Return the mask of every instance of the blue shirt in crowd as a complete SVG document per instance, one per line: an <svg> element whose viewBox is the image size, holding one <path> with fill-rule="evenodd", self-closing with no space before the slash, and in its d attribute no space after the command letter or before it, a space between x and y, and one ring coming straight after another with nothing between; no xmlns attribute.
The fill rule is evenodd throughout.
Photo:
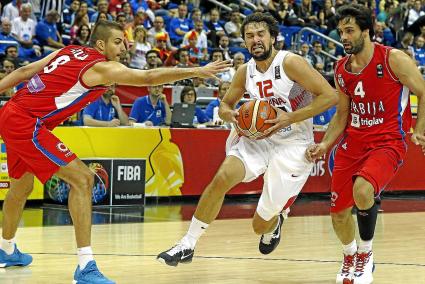
<svg viewBox="0 0 425 284"><path fill-rule="evenodd" d="M142 123L146 121L151 121L155 127L165 123L166 113L164 104L160 99L155 107L152 104L149 96L145 96L139 98L135 100L130 114L129 119L136 121L138 123Z"/></svg>
<svg viewBox="0 0 425 284"><path fill-rule="evenodd" d="M173 40L179 40L183 39L183 35L179 35L174 31L178 28L183 31L187 33L190 29L190 23L189 19L185 18L186 19L175 18L171 20L170 27L170 38Z"/></svg>
<svg viewBox="0 0 425 284"><path fill-rule="evenodd" d="M91 118L102 121L110 121L115 118L118 118L118 114L116 110L113 106L112 103L106 104L102 98L101 96L100 98L90 104L85 108L83 112L83 116L88 114Z"/></svg>
<svg viewBox="0 0 425 284"><path fill-rule="evenodd" d="M210 102L206 108L205 113L207 117L211 120L213 120L214 113L214 109L215 107L219 107L220 103L221 102L217 99L215 100Z"/></svg>
<svg viewBox="0 0 425 284"><path fill-rule="evenodd" d="M195 111L194 123L204 123L209 121L210 120L205 113L200 107L196 106Z"/></svg>
<svg viewBox="0 0 425 284"><path fill-rule="evenodd" d="M43 20L37 24L36 29L36 35L37 39L41 45L48 45L47 40L49 37L54 40L58 42L57 32L57 28L55 23L48 23L47 21Z"/></svg>

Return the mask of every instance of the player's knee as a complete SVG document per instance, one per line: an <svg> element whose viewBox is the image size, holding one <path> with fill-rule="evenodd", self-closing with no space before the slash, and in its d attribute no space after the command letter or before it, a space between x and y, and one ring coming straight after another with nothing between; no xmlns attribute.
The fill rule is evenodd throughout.
<svg viewBox="0 0 425 284"><path fill-rule="evenodd" d="M74 190L81 190L86 192L86 191L91 193L92 192L88 190L93 187L94 179L94 173L89 170L84 170L79 173L78 177L74 179L71 183L71 185L73 185Z"/></svg>
<svg viewBox="0 0 425 284"><path fill-rule="evenodd" d="M226 193L229 189L230 191L230 185L229 181L231 178L227 173L223 171L219 171L215 176L211 182L210 185L214 190L215 191L220 191L224 193Z"/></svg>
<svg viewBox="0 0 425 284"><path fill-rule="evenodd" d="M374 190L372 185L368 182L361 178L357 178L353 189L353 195L356 206L361 209L365 209L369 208L373 205L374 199Z"/></svg>

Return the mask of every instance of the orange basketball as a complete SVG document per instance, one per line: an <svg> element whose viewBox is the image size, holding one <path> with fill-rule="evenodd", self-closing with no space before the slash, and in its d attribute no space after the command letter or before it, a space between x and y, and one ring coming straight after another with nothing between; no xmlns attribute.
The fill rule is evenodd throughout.
<svg viewBox="0 0 425 284"><path fill-rule="evenodd" d="M238 132L242 135L251 138L256 138L262 136L263 132L264 131L272 126L274 124L266 123L264 122L267 120L276 118L277 114L274 108L266 101L254 100L245 103L240 107L239 112L237 128Z"/></svg>

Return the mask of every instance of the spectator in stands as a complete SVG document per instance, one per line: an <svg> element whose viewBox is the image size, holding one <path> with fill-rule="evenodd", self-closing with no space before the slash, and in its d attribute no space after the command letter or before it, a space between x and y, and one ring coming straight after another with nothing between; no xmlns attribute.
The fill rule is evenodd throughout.
<svg viewBox="0 0 425 284"><path fill-rule="evenodd" d="M126 22L129 23L133 22L134 18L130 3L128 2L124 2L122 5L122 9L121 13L123 13L124 14L126 18Z"/></svg>
<svg viewBox="0 0 425 284"><path fill-rule="evenodd" d="M313 9L312 2L312 0L302 0L298 10L298 15L297 15L304 23L304 25L309 27L316 28L320 25L320 22L317 16L317 15Z"/></svg>
<svg viewBox="0 0 425 284"><path fill-rule="evenodd" d="M31 4L27 3L23 3L20 8L20 13L21 15L11 20L12 29L11 30L12 35L16 38L20 45L26 48L31 48L33 45L33 40L35 36L35 29L37 24L34 20L30 18L31 12Z"/></svg>
<svg viewBox="0 0 425 284"><path fill-rule="evenodd" d="M422 8L422 4L420 0L415 0L414 3L413 7L409 10L407 20L407 25L408 27L412 25L419 17L425 15L425 10L424 12Z"/></svg>
<svg viewBox="0 0 425 284"><path fill-rule="evenodd" d="M118 13L122 12L124 4L127 3L131 11L131 8L130 3L129 3L125 0L109 0L108 11L109 14L115 19L118 14Z"/></svg>
<svg viewBox="0 0 425 284"><path fill-rule="evenodd" d="M146 126L170 125L171 121L171 112L170 107L167 101L165 94L163 94L163 88L162 84L157 86L148 86L149 95L147 96L140 97L136 99L131 110L129 119L131 124L135 123L145 123Z"/></svg>
<svg viewBox="0 0 425 284"><path fill-rule="evenodd" d="M6 58L13 61L15 66L21 67L30 63L28 60L28 59L20 57L18 53L18 49L17 46L11 45L12 46L8 46L5 50L5 58Z"/></svg>
<svg viewBox="0 0 425 284"><path fill-rule="evenodd" d="M191 11L190 24L190 29L194 29L195 27L195 23L198 21L202 21L202 12L199 8L195 8Z"/></svg>
<svg viewBox="0 0 425 284"><path fill-rule="evenodd" d="M374 38L376 42L389 46L393 46L394 42L394 38L392 33L390 29L386 27L385 23L376 21L374 27L375 38Z"/></svg>
<svg viewBox="0 0 425 284"><path fill-rule="evenodd" d="M167 46L167 42L169 39L167 34L165 33L157 33L155 37L156 45L154 49L155 50L160 54L160 58L162 62L163 62L165 66L167 61L169 59L169 64L173 63L172 62L172 58L168 59L171 55L172 57L172 50L168 49Z"/></svg>
<svg viewBox="0 0 425 284"><path fill-rule="evenodd" d="M116 22L118 23L123 27L125 27L127 25L126 16L122 13L118 13L118 14L115 19Z"/></svg>
<svg viewBox="0 0 425 284"><path fill-rule="evenodd" d="M148 24L149 20L148 17L143 8L139 8L136 13L134 17L134 21L126 25L125 31L125 35L127 39L130 43L134 41L133 34L134 36L134 29L138 26L143 26L148 29L149 27L150 29L150 24Z"/></svg>
<svg viewBox="0 0 425 284"><path fill-rule="evenodd" d="M172 45L176 46L180 46L183 40L183 36L190 30L190 22L188 18L187 20L187 6L184 4L180 4L178 7L178 17L171 20L170 27L170 37Z"/></svg>
<svg viewBox="0 0 425 284"><path fill-rule="evenodd" d="M219 43L219 39L226 34L224 29L224 25L221 23L220 19L220 15L219 10L215 8L210 11L210 21L206 22L206 26L208 30L208 40L210 40L213 46L213 47L217 47Z"/></svg>
<svg viewBox="0 0 425 284"><path fill-rule="evenodd" d="M64 44L62 43L62 39L57 29L56 24L59 19L59 13L55 10L50 10L47 14L45 19L39 22L36 27L36 36L39 42L45 49L54 50L64 47ZM81 8L82 4L80 7Z"/></svg>
<svg viewBox="0 0 425 284"><path fill-rule="evenodd" d="M72 16L71 24L72 22L73 24L75 16L79 13L83 16L86 15L88 18L89 20L89 7L87 2L85 1L81 1L80 4L78 11L74 14Z"/></svg>
<svg viewBox="0 0 425 284"><path fill-rule="evenodd" d="M310 48L308 43L304 42L301 46L300 50L300 54L309 64L313 66L312 58L311 57L309 53Z"/></svg>
<svg viewBox="0 0 425 284"><path fill-rule="evenodd" d="M337 25L335 18L335 9L332 4L332 0L325 0L324 2L324 6L319 12L319 17L320 27L325 30L325 34L328 34L330 31L335 29Z"/></svg>
<svg viewBox="0 0 425 284"><path fill-rule="evenodd" d="M186 46L190 45L189 43L189 39L192 35L193 38L193 32L197 33L196 34L197 40L195 44L195 47L200 51L201 55L198 59L200 60L198 61L208 60L209 57L208 52L208 43L207 36L204 30L204 24L202 20L200 19L195 19L194 22L194 29L185 34L183 41L182 46Z"/></svg>
<svg viewBox="0 0 425 284"><path fill-rule="evenodd" d="M211 53L210 61L224 60L224 55L221 49L213 49ZM223 72L215 75L222 81L231 81L232 77L230 71L225 71L227 72ZM209 78L205 80L206 84L211 87L218 87L218 86L220 82L217 80L213 78Z"/></svg>
<svg viewBox="0 0 425 284"><path fill-rule="evenodd" d="M231 58L229 50L229 43L230 45L229 37L226 35L224 35L220 37L219 42L218 48L222 51L226 60L230 60Z"/></svg>
<svg viewBox="0 0 425 284"><path fill-rule="evenodd" d="M20 0L12 0L11 2L7 4L3 7L3 11L2 18L6 18L10 20L8 21L11 21L16 18L19 17L19 6L21 5L22 1Z"/></svg>
<svg viewBox="0 0 425 284"><path fill-rule="evenodd" d="M134 42L130 50L131 57L130 66L130 67L140 69L144 69L144 68L146 64L146 53L152 48L150 43L148 42L147 41L147 33L146 29L142 26L138 26L134 31Z"/></svg>
<svg viewBox="0 0 425 284"><path fill-rule="evenodd" d="M148 32L147 39L151 46L155 46L157 45L156 40L156 36L159 34L165 34L166 36L166 49L169 50L175 50L178 48L173 47L170 40L168 32L165 30L164 25L164 21L163 17L159 16L156 16L154 20L153 26Z"/></svg>
<svg viewBox="0 0 425 284"><path fill-rule="evenodd" d="M72 41L72 44L76 45L85 46L89 46L89 41L91 32L90 28L88 24L82 24L78 30L76 36Z"/></svg>
<svg viewBox="0 0 425 284"><path fill-rule="evenodd" d="M418 66L425 66L425 47L424 49L425 39L421 36L417 36L415 40L415 44L414 51L415 58Z"/></svg>
<svg viewBox="0 0 425 284"><path fill-rule="evenodd" d="M408 32L406 32L403 37L401 41L396 45L397 48L405 50L408 50L409 52L413 57L414 59L414 50L412 45L413 45L414 40L414 36L412 33Z"/></svg>
<svg viewBox="0 0 425 284"><path fill-rule="evenodd" d="M71 39L74 39L77 35L79 28L83 25L89 25L89 18L87 14L82 11L80 11L75 15L74 20L70 29L70 33Z"/></svg>
<svg viewBox="0 0 425 284"><path fill-rule="evenodd" d="M285 43L285 39L280 32L276 38L276 41L274 45L275 49L279 51L280 50L285 50L286 48Z"/></svg>
<svg viewBox="0 0 425 284"><path fill-rule="evenodd" d="M244 64L245 62L245 56L242 52L238 52L234 54L233 59L233 67L230 68L229 71L231 77L230 81L232 79L236 72L238 68Z"/></svg>
<svg viewBox="0 0 425 284"><path fill-rule="evenodd" d="M0 35L0 40L2 41L6 41L9 43L4 43L0 44L0 53L3 54L5 53L5 49L7 46L14 45L18 47L19 45L18 41L16 39L11 33L12 26L10 20L7 18L3 18L1 22L1 27L2 29Z"/></svg>
<svg viewBox="0 0 425 284"><path fill-rule="evenodd" d="M218 117L218 108L220 104L221 101L230 87L230 82L228 82L224 81L219 84L218 89L218 95L217 99L210 102L206 108L205 113L208 118L215 123L220 125L224 122Z"/></svg>
<svg viewBox="0 0 425 284"><path fill-rule="evenodd" d="M322 46L321 42L316 40L312 43L313 47L313 51L311 54L312 64L314 68L322 74L326 71L325 68L327 66L326 57L321 53L322 51Z"/></svg>
<svg viewBox="0 0 425 284"><path fill-rule="evenodd" d="M104 20L109 21L108 16L108 14L107 13L99 12L97 17L95 21L95 23L96 25L99 21Z"/></svg>
<svg viewBox="0 0 425 284"><path fill-rule="evenodd" d="M185 86L182 90L180 96L181 103L196 104L197 95L195 90L194 87L190 86ZM198 106L196 106L195 109L195 114L193 124L200 124L205 123L209 121L209 119L203 110Z"/></svg>
<svg viewBox="0 0 425 284"><path fill-rule="evenodd" d="M288 0L282 0L279 5L278 12L277 20L282 24L286 26L292 26L296 25L297 26L302 24L297 15L296 11L297 5L293 6L293 4Z"/></svg>
<svg viewBox="0 0 425 284"><path fill-rule="evenodd" d="M120 63L128 67L129 67L130 62L131 58L130 52L128 51L121 53L120 56Z"/></svg>
<svg viewBox="0 0 425 284"><path fill-rule="evenodd" d="M230 46L236 46L238 47L244 42L241 36L240 27L241 29L241 20L239 11L232 11L231 14L230 19L224 26L226 32L229 37L230 42Z"/></svg>
<svg viewBox="0 0 425 284"><path fill-rule="evenodd" d="M145 70L158 68L158 67L162 66L162 62L158 51L151 49L153 50L149 50L146 54L146 60L147 64L145 66Z"/></svg>
<svg viewBox="0 0 425 284"><path fill-rule="evenodd" d="M188 50L189 52L189 59L191 63L195 64L199 64L204 58L205 54L203 53L202 53L201 49L197 47L198 37L198 36L197 32L192 30L184 37L187 37L188 45L186 46L181 46L184 48Z"/></svg>
<svg viewBox="0 0 425 284"><path fill-rule="evenodd" d="M7 75L13 72L16 68L15 64L14 64L13 60L7 58L2 60L2 68L0 72L0 80L4 78ZM16 93L16 89L17 88L13 87L9 89L0 94L0 96L5 97L11 97Z"/></svg>
<svg viewBox="0 0 425 284"><path fill-rule="evenodd" d="M128 118L127 114L123 110L119 98L115 93L115 87L111 86L99 99L90 104L84 109L83 114L83 122L85 126L108 127L116 127L121 125L124 126L128 125Z"/></svg>
<svg viewBox="0 0 425 284"><path fill-rule="evenodd" d="M185 68L186 67L191 67L194 65L193 64L190 60L189 50L186 48L179 48L177 51L168 57L166 62L165 63L166 66L176 66Z"/></svg>
<svg viewBox="0 0 425 284"><path fill-rule="evenodd" d="M207 84L206 86L205 81L203 78L195 77L193 78L192 79L192 84L194 88L207 88Z"/></svg>
<svg viewBox="0 0 425 284"><path fill-rule="evenodd" d="M69 29L70 28L74 18L78 11L80 6L80 0L72 0L72 1L69 7L66 8L62 13L62 22L65 26L65 29Z"/></svg>
<svg viewBox="0 0 425 284"><path fill-rule="evenodd" d="M98 19L100 13L104 13L107 17L107 20L112 21L113 19L113 18L109 13L108 15L108 10L109 4L107 0L98 0L97 5L97 12L94 13L90 18L90 23L95 23L99 20Z"/></svg>
<svg viewBox="0 0 425 284"><path fill-rule="evenodd" d="M142 11L145 13L150 22L153 22L154 20L154 13L150 9L148 3L150 1L140 0L131 0L130 3L133 11L137 12ZM145 27L145 28L149 29L151 26L144 25ZM154 2L153 0L152 3Z"/></svg>

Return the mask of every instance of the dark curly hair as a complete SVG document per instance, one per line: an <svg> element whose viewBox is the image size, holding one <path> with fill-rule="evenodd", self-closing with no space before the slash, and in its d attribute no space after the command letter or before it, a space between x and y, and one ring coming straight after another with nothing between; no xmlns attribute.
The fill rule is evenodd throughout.
<svg viewBox="0 0 425 284"><path fill-rule="evenodd" d="M374 34L373 19L371 10L364 6L359 4L347 4L349 5L344 5L338 8L335 19L337 23L348 18L354 18L356 23L360 28L361 32L367 29L369 30L369 36L372 41Z"/></svg>
<svg viewBox="0 0 425 284"><path fill-rule="evenodd" d="M247 25L254 22L258 23L260 22L264 22L268 28L271 36L272 37L276 39L279 33L279 24L275 18L269 14L267 13L261 13L257 12L247 16L244 20L241 26L241 30L242 38L245 39L245 29L246 25Z"/></svg>

